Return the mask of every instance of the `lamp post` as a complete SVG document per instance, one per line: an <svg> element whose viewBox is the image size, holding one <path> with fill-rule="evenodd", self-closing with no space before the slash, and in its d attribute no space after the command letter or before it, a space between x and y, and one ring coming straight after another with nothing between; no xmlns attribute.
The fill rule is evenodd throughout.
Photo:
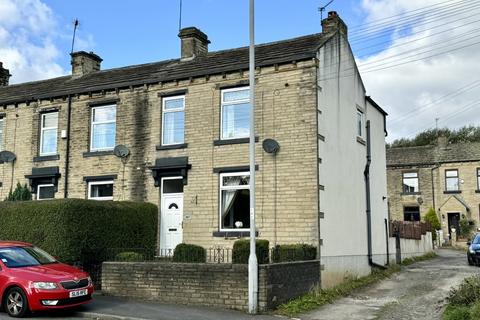
<svg viewBox="0 0 480 320"><path fill-rule="evenodd" d="M254 112L255 96L255 66L254 33L254 0L249 0L249 34L250 38L249 55L249 82L250 104L250 127L249 150L250 182L250 253L248 263L248 286L249 308L249 313L254 314L257 312L258 296L258 263L256 255L256 243L255 210L255 116Z"/></svg>

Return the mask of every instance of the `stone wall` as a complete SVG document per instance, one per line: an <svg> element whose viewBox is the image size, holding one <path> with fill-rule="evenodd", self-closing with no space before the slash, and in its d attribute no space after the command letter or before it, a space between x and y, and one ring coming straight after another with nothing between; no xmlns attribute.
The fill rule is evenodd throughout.
<svg viewBox="0 0 480 320"><path fill-rule="evenodd" d="M248 265L230 264L204 264L145 262L104 262L102 269L102 290L105 294L167 303L197 305L243 310L248 310ZM259 266L259 310L263 311L274 307L295 297L308 292L319 283L320 265L319 260L302 262L282 263Z"/></svg>

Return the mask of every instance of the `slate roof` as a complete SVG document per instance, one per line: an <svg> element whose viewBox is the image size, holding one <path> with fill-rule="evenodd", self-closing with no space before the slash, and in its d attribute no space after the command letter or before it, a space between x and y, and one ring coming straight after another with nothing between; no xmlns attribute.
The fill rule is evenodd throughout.
<svg viewBox="0 0 480 320"><path fill-rule="evenodd" d="M99 71L74 79L70 76L66 76L39 81L0 87L0 105L63 96L69 94L86 93L92 91L97 91L165 81L188 79L194 77L248 69L248 47L212 52L190 61L183 61L176 59ZM300 61L316 57L317 50L330 38L319 33L300 37L256 46L256 66L260 67L294 61Z"/></svg>
<svg viewBox="0 0 480 320"><path fill-rule="evenodd" d="M465 143L448 144L446 147L438 147L435 145L412 147L399 147L387 149L387 166L408 166L431 165L445 163L463 162L480 161L480 142L469 142Z"/></svg>

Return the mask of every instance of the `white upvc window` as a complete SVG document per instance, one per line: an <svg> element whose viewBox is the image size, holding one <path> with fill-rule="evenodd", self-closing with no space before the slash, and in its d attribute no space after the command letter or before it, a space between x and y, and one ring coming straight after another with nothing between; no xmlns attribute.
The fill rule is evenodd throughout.
<svg viewBox="0 0 480 320"><path fill-rule="evenodd" d="M4 118L0 118L0 151L2 151L4 150L5 140L4 130L5 122Z"/></svg>
<svg viewBox="0 0 480 320"><path fill-rule="evenodd" d="M52 184L39 184L37 187L36 201L37 200L45 200L54 199L55 190L55 186Z"/></svg>
<svg viewBox="0 0 480 320"><path fill-rule="evenodd" d="M250 94L249 87L240 87L242 88L225 89L221 91L221 139L228 139L245 138L249 136L250 130Z"/></svg>
<svg viewBox="0 0 480 320"><path fill-rule="evenodd" d="M181 95L182 96L176 96L166 97L162 99L162 145L169 145L184 144L184 135L185 113L185 96Z"/></svg>
<svg viewBox="0 0 480 320"><path fill-rule="evenodd" d="M58 112L50 112L41 114L40 143L40 150L39 152L40 156L54 155L57 154L57 142L58 120Z"/></svg>
<svg viewBox="0 0 480 320"><path fill-rule="evenodd" d="M356 117L356 133L357 137L364 138L364 126L365 128L364 121L364 115L363 111L357 108Z"/></svg>
<svg viewBox="0 0 480 320"><path fill-rule="evenodd" d="M219 217L220 223L220 230L225 231L240 230L244 231L249 229L250 225L250 217L249 213L250 209L250 176L249 172L239 172L237 173L226 173L220 174L220 213Z"/></svg>
<svg viewBox="0 0 480 320"><path fill-rule="evenodd" d="M89 181L88 184L88 199L95 200L113 200L113 180L107 180L105 181Z"/></svg>
<svg viewBox="0 0 480 320"><path fill-rule="evenodd" d="M106 106L91 107L91 128L90 151L104 151L113 150L115 146L116 134L116 105L104 105Z"/></svg>

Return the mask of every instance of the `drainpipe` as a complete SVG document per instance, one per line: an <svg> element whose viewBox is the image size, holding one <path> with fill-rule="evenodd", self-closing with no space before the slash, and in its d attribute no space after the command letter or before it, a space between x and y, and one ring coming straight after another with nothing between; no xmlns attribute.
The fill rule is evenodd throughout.
<svg viewBox="0 0 480 320"><path fill-rule="evenodd" d="M431 179L432 197L432 202L434 211L436 212L435 192L434 177L433 171L439 168L439 164L436 164L435 166L431 168Z"/></svg>
<svg viewBox="0 0 480 320"><path fill-rule="evenodd" d="M368 259L368 265L380 268L385 269L385 266L377 264L373 262L372 245L372 234L371 211L370 176L371 152L370 126L370 120L367 120L366 125L366 137L367 139L366 144L367 150L367 154L366 158L367 160L364 172L365 181L366 201L367 230Z"/></svg>
<svg viewBox="0 0 480 320"><path fill-rule="evenodd" d="M72 100L71 95L68 95L67 117L67 138L66 142L65 163L65 167L64 194L64 198L68 198L68 187L69 165L70 143L71 116L71 114Z"/></svg>

